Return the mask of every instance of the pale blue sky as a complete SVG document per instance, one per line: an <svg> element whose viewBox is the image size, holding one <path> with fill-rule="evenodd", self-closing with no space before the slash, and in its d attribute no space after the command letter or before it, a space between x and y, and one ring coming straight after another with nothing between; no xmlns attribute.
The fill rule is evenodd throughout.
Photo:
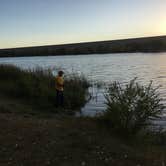
<svg viewBox="0 0 166 166"><path fill-rule="evenodd" d="M17 47L41 45L45 45L56 44L91 41L109 40L125 38L141 37L145 36L166 35L166 0L0 0L0 48Z"/></svg>

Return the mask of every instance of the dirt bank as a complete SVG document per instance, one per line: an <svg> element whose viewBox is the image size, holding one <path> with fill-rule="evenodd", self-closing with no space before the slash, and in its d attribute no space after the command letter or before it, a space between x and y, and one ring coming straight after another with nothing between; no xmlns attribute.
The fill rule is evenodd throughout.
<svg viewBox="0 0 166 166"><path fill-rule="evenodd" d="M146 148L143 152L138 148L129 145L114 136L105 129L97 124L93 119L87 119L75 118L68 116L60 116L55 114L51 114L46 117L42 116L36 116L28 114L10 113L0 113L0 165L5 166L9 165L10 166L43 166L47 165L58 166L77 166L79 165L84 166L88 165L90 166L121 165L125 165L130 166L137 165L161 165L166 161L166 157L161 150L159 151L151 147Z"/></svg>

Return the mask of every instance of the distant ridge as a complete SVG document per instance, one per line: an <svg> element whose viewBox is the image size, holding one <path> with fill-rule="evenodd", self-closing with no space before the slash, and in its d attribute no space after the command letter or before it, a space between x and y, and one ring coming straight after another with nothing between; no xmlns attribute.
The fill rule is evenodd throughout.
<svg viewBox="0 0 166 166"><path fill-rule="evenodd" d="M31 56L43 56L54 55L52 56L61 55L68 55L89 54L94 54L113 53L117 53L130 52L128 53L137 52L165 52L166 50L166 36L157 36L153 37L144 37L140 38L122 39L118 40L100 41L93 42L75 43L70 44L52 45L41 46L25 47L16 48L0 49L0 57L12 57Z"/></svg>

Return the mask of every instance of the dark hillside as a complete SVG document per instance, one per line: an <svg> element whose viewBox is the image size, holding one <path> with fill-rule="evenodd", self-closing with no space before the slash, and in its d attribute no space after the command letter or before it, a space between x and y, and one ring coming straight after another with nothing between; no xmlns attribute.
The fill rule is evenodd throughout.
<svg viewBox="0 0 166 166"><path fill-rule="evenodd" d="M128 39L119 40L105 41L94 42L78 43L71 44L55 45L44 46L26 47L18 48L4 49L0 49L0 57L7 57L28 56L38 56L59 55L73 55L82 54L109 53L134 52L162 52L166 51L166 36L159 36L155 37L152 37Z"/></svg>

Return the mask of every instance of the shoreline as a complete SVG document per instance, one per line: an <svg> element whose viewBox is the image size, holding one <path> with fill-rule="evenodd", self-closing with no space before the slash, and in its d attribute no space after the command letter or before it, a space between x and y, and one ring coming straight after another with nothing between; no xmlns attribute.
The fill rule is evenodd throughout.
<svg viewBox="0 0 166 166"><path fill-rule="evenodd" d="M22 165L26 166L33 165L39 165L44 166L49 165L53 166L57 165L70 166L84 166L89 165L102 166L111 165L118 166L122 165L126 166L141 165L147 166L155 164L154 166L158 166L162 163L166 163L165 141L166 137L166 132L159 131L141 130L136 136L130 137L126 135L127 137L122 136L121 133L115 132L113 128L104 119L86 117L76 117L70 113L78 111L86 101L86 89L90 86L84 77L72 77L67 80L68 94L64 94L70 99L66 105L66 109L60 109L55 107L54 102L55 97L53 84L54 79L51 74L42 70L30 71L23 71L16 67L2 65L0 71L1 79L0 86L2 94L0 96L0 160L0 164L5 166L9 165L14 166ZM48 101L51 93L53 95ZM37 87L41 87L41 89L37 89ZM27 101L31 99L31 103ZM77 89L76 93L72 93L76 90Z"/></svg>

